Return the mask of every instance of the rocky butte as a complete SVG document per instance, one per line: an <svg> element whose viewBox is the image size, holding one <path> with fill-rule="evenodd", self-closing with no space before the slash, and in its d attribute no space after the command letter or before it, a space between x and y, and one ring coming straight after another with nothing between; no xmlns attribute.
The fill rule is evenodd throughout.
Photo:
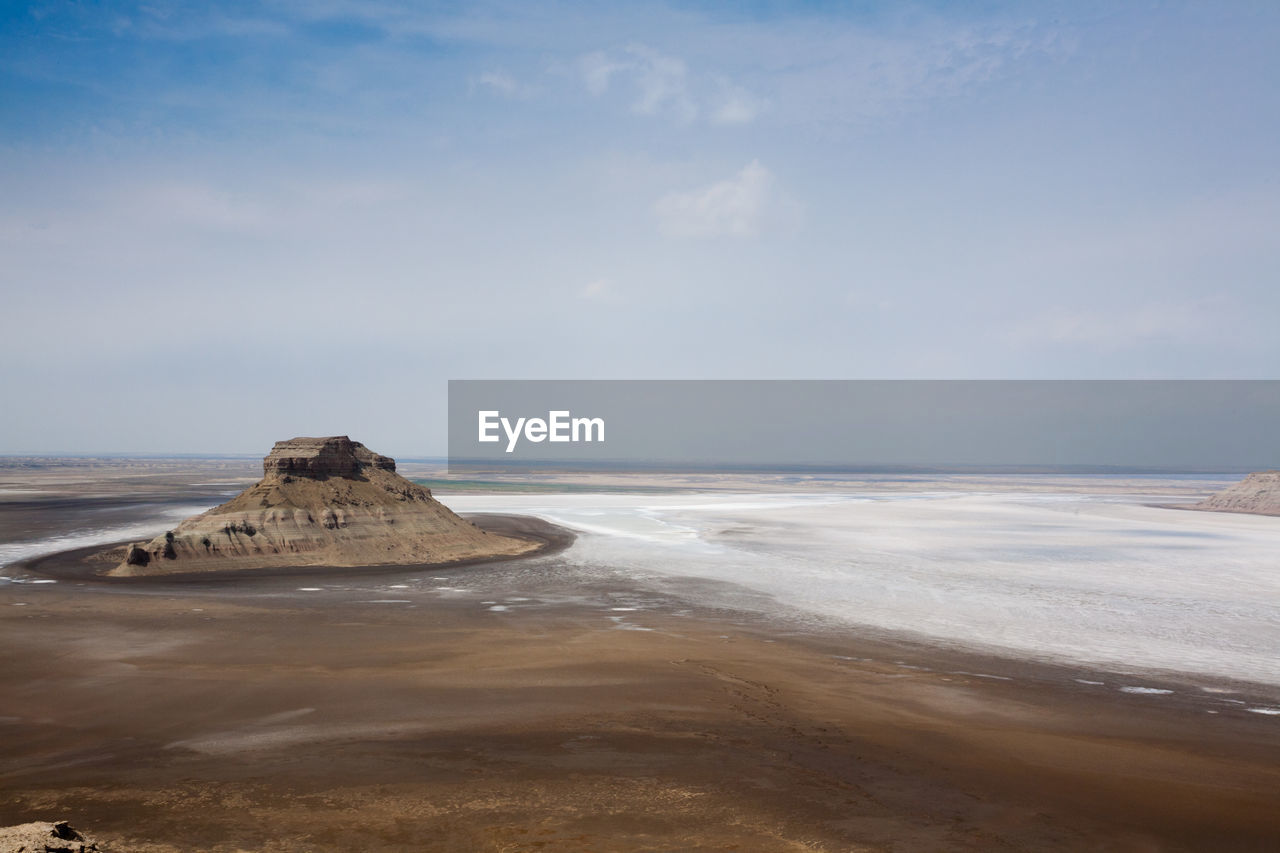
<svg viewBox="0 0 1280 853"><path fill-rule="evenodd" d="M1251 473L1243 480L1193 506L1193 509L1209 511L1249 513L1265 515L1280 516L1280 469Z"/></svg>
<svg viewBox="0 0 1280 853"><path fill-rule="evenodd" d="M541 546L536 542L482 530L435 500L429 490L396 474L394 459L375 453L344 435L318 438L303 437L277 442L263 461L264 476L258 483L221 505L188 519L152 541L129 546L124 560L108 574L126 576L300 566L345 566L434 564L532 553Z"/></svg>

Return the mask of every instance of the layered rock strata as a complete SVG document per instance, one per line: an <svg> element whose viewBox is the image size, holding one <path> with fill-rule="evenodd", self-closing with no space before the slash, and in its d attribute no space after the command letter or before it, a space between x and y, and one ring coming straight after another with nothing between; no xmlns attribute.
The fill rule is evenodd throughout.
<svg viewBox="0 0 1280 853"><path fill-rule="evenodd" d="M108 574L124 576L297 566L412 565L517 555L538 549L537 543L487 532L464 520L433 498L429 490L396 474L394 460L376 453L344 436L300 438L277 442L263 463L264 476L258 483L223 504L188 520L150 541L129 546L124 560Z"/></svg>

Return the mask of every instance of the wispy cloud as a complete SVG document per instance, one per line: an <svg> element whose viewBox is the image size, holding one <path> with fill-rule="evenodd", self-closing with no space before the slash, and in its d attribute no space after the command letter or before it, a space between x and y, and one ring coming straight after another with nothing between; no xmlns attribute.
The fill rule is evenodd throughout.
<svg viewBox="0 0 1280 853"><path fill-rule="evenodd" d="M719 61L722 68L750 68L751 75L735 74L735 81L765 94L773 118L786 124L814 122L864 124L923 108L940 100L970 96L984 86L1013 75L1041 59L1065 56L1073 46L1058 28L1001 19L960 24L938 17L920 16L893 26L870 27L849 21L821 21L803 18L784 20L768 28L742 23L722 33L720 41L734 47L704 61ZM725 98L725 117L747 114L738 95Z"/></svg>
<svg viewBox="0 0 1280 853"><path fill-rule="evenodd" d="M599 278L591 281L581 288L578 295L581 299L596 302L606 302L615 300L619 294L613 281L607 278Z"/></svg>
<svg viewBox="0 0 1280 853"><path fill-rule="evenodd" d="M671 117L686 123L699 119L722 126L748 125L767 112L780 123L866 123L916 110L945 99L966 97L1039 58L1066 55L1071 49L1069 40L1031 24L1002 21L954 25L940 19L926 18L898 28L873 29L846 22L820 27L806 19L783 21L769 27L747 24L726 25L714 46L662 40L661 47L638 41L620 49L598 50L580 56L577 66L582 87L596 98L617 94L634 114Z"/></svg>
<svg viewBox="0 0 1280 853"><path fill-rule="evenodd" d="M594 51L580 58L578 65L583 86L593 96L600 97L613 90L624 89L630 98L630 111L636 114L650 116L665 115L687 123L706 113L712 122L722 124L746 124L756 119L765 101L741 86L733 84L724 74L694 75L685 59L642 44L633 44L617 52Z"/></svg>
<svg viewBox="0 0 1280 853"><path fill-rule="evenodd" d="M252 14L242 14L223 11L214 5L190 7L181 11L167 6L142 4L132 9L122 3L121 10L106 22L107 28L117 37L127 35L137 38L179 42L192 42L210 38L275 38L288 37L294 32L293 21L286 18L274 17L261 10Z"/></svg>
<svg viewBox="0 0 1280 853"><path fill-rule="evenodd" d="M686 63L677 57L666 55L641 45L627 47L627 53L634 59L631 68L638 91L638 96L632 105L632 110L638 114L651 115L668 110L681 120L690 121L697 116L698 109L688 91Z"/></svg>
<svg viewBox="0 0 1280 853"><path fill-rule="evenodd" d="M536 91L534 87L517 81L515 77L503 70L497 69L484 72L473 78L471 82L472 90L483 89L506 98L524 99L532 96Z"/></svg>
<svg viewBox="0 0 1280 853"><path fill-rule="evenodd" d="M584 56L579 60L579 64L584 85L592 95L603 95L608 89L612 79L615 74L628 68L628 64L612 59L603 51L595 51Z"/></svg>
<svg viewBox="0 0 1280 853"><path fill-rule="evenodd" d="M1029 66L1035 58L1071 50L1061 28L997 19L959 22L927 15L874 26L834 16L782 15L768 21L724 21L707 30L704 21L669 8L586 10L558 19L536 9L476 3L453 9L384 0L380 2L276 0L256 6L137 4L63 7L49 28L97 45L102 34L146 45L145 60L111 81L85 70L112 62L113 52L89 52L65 62L47 48L0 57L0 65L37 70L35 76L102 89L124 109L137 104L173 103L189 95L207 121L223 119L229 127L256 111L269 115L308 110L330 116L335 93L355 104L386 107L404 122L425 94L438 101L457 91L456 76L437 73L458 55L480 60L463 85L511 99L558 95L547 68L570 69L571 85L632 114L731 127L750 125L765 116L777 124L862 122L917 108L942 98L963 96ZM187 63L186 42L218 41L219 63ZM273 69L275 86L255 85L266 67ZM446 51L423 48L425 43L447 45ZM500 50L504 67L489 65Z"/></svg>
<svg viewBox="0 0 1280 853"><path fill-rule="evenodd" d="M724 236L738 238L754 236L759 232L775 194L775 178L759 161L753 160L732 177L692 191L672 192L659 199L654 208L662 232L670 236L690 238L703 238Z"/></svg>
<svg viewBox="0 0 1280 853"><path fill-rule="evenodd" d="M725 125L738 125L753 122L767 107L767 100L757 96L744 88L734 85L724 78L721 83L721 92L711 113L710 118L713 123Z"/></svg>
<svg viewBox="0 0 1280 853"><path fill-rule="evenodd" d="M1010 342L1022 347L1077 346L1103 351L1111 351L1147 347L1156 342L1190 343L1217 335L1214 330L1229 327L1224 321L1225 305L1219 300L1201 300L1152 302L1133 306L1111 309L1054 307L1035 316L1010 332Z"/></svg>

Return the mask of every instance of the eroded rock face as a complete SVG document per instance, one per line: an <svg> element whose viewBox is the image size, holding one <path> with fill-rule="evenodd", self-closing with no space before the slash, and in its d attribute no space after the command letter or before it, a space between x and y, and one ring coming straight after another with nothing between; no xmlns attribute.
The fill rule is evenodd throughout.
<svg viewBox="0 0 1280 853"><path fill-rule="evenodd" d="M334 476L339 477L355 477L366 467L395 472L395 459L374 453L359 442L354 442L347 436L326 437L300 437L277 442L263 461L264 475L273 473L318 478Z"/></svg>
<svg viewBox="0 0 1280 853"><path fill-rule="evenodd" d="M534 542L484 532L434 499L429 490L396 474L394 459L378 454L344 436L300 438L277 442L264 461L264 479L222 505L190 519L150 541L129 546L124 560L109 574L127 576L294 566L412 565L521 554L538 548Z"/></svg>
<svg viewBox="0 0 1280 853"><path fill-rule="evenodd" d="M1195 509L1211 511L1247 513L1280 516L1280 470L1273 470L1252 473L1240 482L1195 505Z"/></svg>
<svg viewBox="0 0 1280 853"><path fill-rule="evenodd" d="M65 820L56 822L35 822L0 828L0 853L95 853L101 849L93 840L84 836L75 830Z"/></svg>

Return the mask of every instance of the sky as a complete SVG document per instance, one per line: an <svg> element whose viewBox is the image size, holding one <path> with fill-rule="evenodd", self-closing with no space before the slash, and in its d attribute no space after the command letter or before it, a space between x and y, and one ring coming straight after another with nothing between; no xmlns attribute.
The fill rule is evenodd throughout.
<svg viewBox="0 0 1280 853"><path fill-rule="evenodd" d="M448 379L1278 378L1280 301L1280 5L1268 2L1188 3L410 3L336 0L4 4L0 17L0 452L264 453L277 438L345 433L390 456L444 455Z"/></svg>

